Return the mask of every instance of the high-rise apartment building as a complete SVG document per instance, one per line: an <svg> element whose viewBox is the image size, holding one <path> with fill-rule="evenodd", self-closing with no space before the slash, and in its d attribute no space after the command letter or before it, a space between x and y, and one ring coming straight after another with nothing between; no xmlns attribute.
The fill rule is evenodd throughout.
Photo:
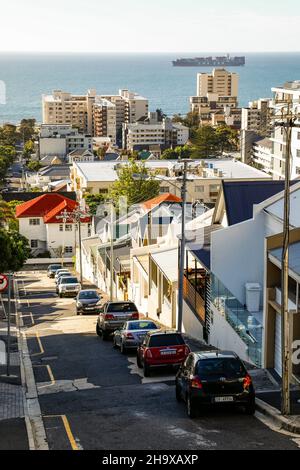
<svg viewBox="0 0 300 470"><path fill-rule="evenodd" d="M271 106L272 100L269 98L262 98L255 101L249 102L249 107L245 108L242 108L242 120L241 127L243 130L252 131L263 136L269 136L271 131L270 117L271 111Z"/></svg>
<svg viewBox="0 0 300 470"><path fill-rule="evenodd" d="M217 125L221 123L225 123L236 127L240 127L240 111L238 108L238 88L239 78L236 73L229 72L224 69L217 68L210 73L201 73L197 74L197 96L190 97L190 110L199 114L200 124L206 124Z"/></svg>
<svg viewBox="0 0 300 470"><path fill-rule="evenodd" d="M43 124L69 124L75 127L81 132L96 136L107 136L111 137L113 143L120 143L122 127L123 123L132 123L148 115L148 100L136 93L130 91L126 89L120 90L118 95L97 95L95 90L91 89L84 95L74 95L60 90L56 90L50 95L43 95L42 101L43 117Z"/></svg>

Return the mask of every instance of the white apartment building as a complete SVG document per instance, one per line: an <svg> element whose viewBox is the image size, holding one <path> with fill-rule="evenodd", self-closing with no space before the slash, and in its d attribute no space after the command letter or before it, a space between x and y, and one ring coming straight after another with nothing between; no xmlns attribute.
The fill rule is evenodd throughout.
<svg viewBox="0 0 300 470"><path fill-rule="evenodd" d="M42 124L40 130L38 145L38 150L40 159L46 156L56 156L65 158L70 153L75 150L84 149L92 151L93 147L92 137L89 135L81 134L78 130L73 128L69 123L68 125L62 124Z"/></svg>
<svg viewBox="0 0 300 470"><path fill-rule="evenodd" d="M261 135L266 136L270 135L271 130L270 121L270 117L272 100L269 98L262 98L255 101L249 102L249 107L245 108L242 108L242 116L241 129L255 132Z"/></svg>
<svg viewBox="0 0 300 470"><path fill-rule="evenodd" d="M180 123L173 123L170 119L166 118L161 122L158 122L157 115L156 113L149 113L148 119L130 124L125 123L123 126L123 147L130 151L137 150L146 150L151 149L151 146L157 146L161 149L173 146L184 145L186 144L189 138L189 129Z"/></svg>
<svg viewBox="0 0 300 470"><path fill-rule="evenodd" d="M208 124L217 125L224 122L231 126L231 122L239 125L240 116L238 120L232 116L231 121L229 120L231 113L238 110L238 88L239 78L238 74L229 72L222 68L216 68L210 73L197 73L197 95L190 97L190 111L195 112L199 114L201 124Z"/></svg>

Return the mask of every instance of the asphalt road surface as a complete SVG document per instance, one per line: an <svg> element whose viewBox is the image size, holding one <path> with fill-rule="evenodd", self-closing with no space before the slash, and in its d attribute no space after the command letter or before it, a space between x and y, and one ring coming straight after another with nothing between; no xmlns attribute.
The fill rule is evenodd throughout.
<svg viewBox="0 0 300 470"><path fill-rule="evenodd" d="M96 316L76 316L74 299L58 299L54 289L54 280L48 279L45 272L29 272L18 276L23 301L21 314L27 329L27 339L37 385L45 429L50 449L148 450L255 449L299 449L300 439L278 432L261 421L259 415L251 417L244 415L242 411L229 409L207 411L203 416L194 420L188 418L184 404L178 404L175 399L174 376L171 371L157 371L152 377L144 379L140 370L136 368L134 355L125 356L113 349L111 341L105 342L95 334Z"/></svg>

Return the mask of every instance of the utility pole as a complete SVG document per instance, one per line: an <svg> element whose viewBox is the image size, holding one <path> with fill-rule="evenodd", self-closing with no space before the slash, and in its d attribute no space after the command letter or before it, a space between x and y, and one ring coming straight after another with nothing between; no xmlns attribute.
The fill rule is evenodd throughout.
<svg viewBox="0 0 300 470"><path fill-rule="evenodd" d="M289 299L288 295L289 267L289 253L290 231L290 188L291 166L291 149L292 131L294 127L300 127L296 122L300 117L297 112L296 105L289 99L275 102L279 107L280 116L275 114L274 119L275 128L278 126L284 129L286 136L285 174L284 204L283 225L283 242L281 264L281 287L282 291L281 312L281 330L282 378L281 401L281 411L282 415L289 415L291 411L290 401L291 365L291 331L289 307L288 308Z"/></svg>
<svg viewBox="0 0 300 470"><path fill-rule="evenodd" d="M10 376L10 360L11 340L11 293L12 278L13 274L9 273L7 277L8 277L8 303L7 324L7 376Z"/></svg>
<svg viewBox="0 0 300 470"><path fill-rule="evenodd" d="M182 206L181 227L181 235L179 257L179 273L178 296L178 323L177 328L179 332L182 332L183 312L183 292L184 278L185 256L185 216L186 196L187 188L186 190L187 176L187 172L188 164L189 160L182 160L183 166L182 184L181 191Z"/></svg>
<svg viewBox="0 0 300 470"><path fill-rule="evenodd" d="M111 207L110 236L110 301L113 301L114 296L113 295L113 291L114 271L114 206L112 201L111 203Z"/></svg>

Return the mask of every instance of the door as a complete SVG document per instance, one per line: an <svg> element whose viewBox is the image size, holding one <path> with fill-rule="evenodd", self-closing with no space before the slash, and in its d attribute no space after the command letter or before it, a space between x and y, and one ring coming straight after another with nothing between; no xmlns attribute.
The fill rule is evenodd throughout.
<svg viewBox="0 0 300 470"><path fill-rule="evenodd" d="M275 326L275 335L274 356L274 368L277 373L281 376L282 374L282 358L281 337L281 315L278 313L276 313Z"/></svg>

